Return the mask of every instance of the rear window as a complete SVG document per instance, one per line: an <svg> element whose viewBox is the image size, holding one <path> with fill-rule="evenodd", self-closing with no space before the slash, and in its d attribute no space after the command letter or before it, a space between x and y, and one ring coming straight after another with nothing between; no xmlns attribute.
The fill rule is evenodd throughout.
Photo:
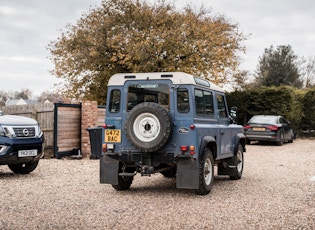
<svg viewBox="0 0 315 230"><path fill-rule="evenodd" d="M170 89L168 85L167 84L153 83L143 83L139 84L133 84L128 87L127 108L127 110L131 110L132 108L138 104L145 102L153 102L163 106L168 109L169 109L169 97Z"/></svg>
<svg viewBox="0 0 315 230"><path fill-rule="evenodd" d="M120 110L120 100L121 94L120 90L116 89L113 89L110 94L109 109L110 112L113 113L118 113Z"/></svg>
<svg viewBox="0 0 315 230"><path fill-rule="evenodd" d="M272 124L277 123L277 117L273 116L255 116L251 118L249 122L250 123L255 123L268 124Z"/></svg>

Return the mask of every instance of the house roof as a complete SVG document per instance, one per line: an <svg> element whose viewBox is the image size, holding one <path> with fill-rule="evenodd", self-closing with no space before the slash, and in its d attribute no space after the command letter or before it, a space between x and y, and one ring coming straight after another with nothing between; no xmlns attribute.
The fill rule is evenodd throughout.
<svg viewBox="0 0 315 230"><path fill-rule="evenodd" d="M36 100L24 99L20 98L22 99L12 99L6 100L8 101L4 104L7 106L16 105L23 105L32 104L36 104L39 102Z"/></svg>

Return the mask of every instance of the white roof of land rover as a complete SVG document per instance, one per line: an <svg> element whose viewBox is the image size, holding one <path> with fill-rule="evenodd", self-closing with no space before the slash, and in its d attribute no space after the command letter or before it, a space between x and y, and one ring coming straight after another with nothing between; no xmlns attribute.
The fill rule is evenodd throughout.
<svg viewBox="0 0 315 230"><path fill-rule="evenodd" d="M110 78L108 82L108 86L119 86L124 85L125 82L131 80L162 80L167 79L171 80L174 84L189 84L202 86L210 89L222 92L224 91L222 88L207 80L193 75L182 72L152 72L150 73L121 73L115 74Z"/></svg>

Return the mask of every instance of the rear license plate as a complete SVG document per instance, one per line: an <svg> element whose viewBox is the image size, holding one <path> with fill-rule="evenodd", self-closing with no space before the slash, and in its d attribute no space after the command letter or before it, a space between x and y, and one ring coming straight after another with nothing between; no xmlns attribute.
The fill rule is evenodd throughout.
<svg viewBox="0 0 315 230"><path fill-rule="evenodd" d="M30 150L19 150L18 153L18 157L26 157L33 156L37 156L37 149L34 149Z"/></svg>
<svg viewBox="0 0 315 230"><path fill-rule="evenodd" d="M106 129L105 132L105 142L121 142L121 130L113 129Z"/></svg>
<svg viewBox="0 0 315 230"><path fill-rule="evenodd" d="M253 131L265 131L265 128L257 127L253 127Z"/></svg>

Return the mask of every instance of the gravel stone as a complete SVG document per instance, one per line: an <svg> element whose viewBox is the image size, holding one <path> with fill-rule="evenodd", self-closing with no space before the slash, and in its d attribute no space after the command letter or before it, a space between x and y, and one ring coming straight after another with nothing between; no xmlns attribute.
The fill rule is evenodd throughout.
<svg viewBox="0 0 315 230"><path fill-rule="evenodd" d="M254 143L247 146L243 176L241 180L233 181L225 176L215 176L214 184L210 194L205 196L195 195L194 191L175 188L175 179L164 178L161 174L155 174L150 177L142 177L137 173L130 189L126 191L116 191L110 185L99 184L99 160L41 159L38 168L29 175L14 175L7 166L0 166L0 192L1 196L0 213L0 229L129 229L260 229L315 229L315 183L313 179L315 175L315 140L297 139L294 143L281 146Z"/></svg>

